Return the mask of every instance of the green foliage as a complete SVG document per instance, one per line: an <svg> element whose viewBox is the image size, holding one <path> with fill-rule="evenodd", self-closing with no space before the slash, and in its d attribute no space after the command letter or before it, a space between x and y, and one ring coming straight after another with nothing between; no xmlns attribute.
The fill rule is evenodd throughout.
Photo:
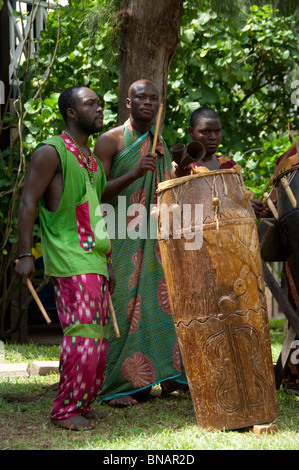
<svg viewBox="0 0 299 470"><path fill-rule="evenodd" d="M165 137L168 142L187 141L189 118L192 111L200 106L210 106L220 113L223 129L221 152L225 155L232 153L243 167L246 183L259 193L271 175L277 156L291 146L286 133L290 124L294 130L298 129L298 120L297 109L291 99L292 91L292 84L299 76L298 60L299 54L297 41L299 25L298 17L279 17L267 6L260 7L252 6L247 16L236 14L220 16L215 10L211 10L208 2L201 2L200 9L193 9L188 6L185 12L181 29L181 40L170 69L167 111L165 122Z"/></svg>
<svg viewBox="0 0 299 470"><path fill-rule="evenodd" d="M296 85L299 78L298 26L298 16L281 16L267 5L259 7L253 4L248 11L251 0L238 0L185 2L180 34L180 42L170 67L164 134L169 147L178 141L187 142L190 113L199 106L211 106L219 112L223 126L222 153L226 155L231 152L243 168L245 182L259 196L269 179L278 156L290 147L289 130L298 130L298 91ZM0 247L1 274L0 279L0 338L3 331L4 315L15 286L10 273L17 250L17 213L19 198L27 168L32 153L37 144L50 136L61 132L65 126L57 107L58 95L65 87L81 83L94 89L104 101L104 131L116 125L118 105L117 97L119 48L118 43L118 12L122 2L118 0L72 0L67 7L59 6L49 14L46 30L41 33L41 39L33 44L29 36L24 51L26 58L16 69L19 97L12 110L8 109L0 126L0 133L4 125L14 130L11 146L0 154L0 237L2 241ZM38 226L33 236L35 243L39 242ZM34 44L35 52L34 58L30 58L28 54ZM91 138L90 147L95 143ZM18 13L19 21L23 14Z"/></svg>
<svg viewBox="0 0 299 470"><path fill-rule="evenodd" d="M34 144L55 133L61 132L65 126L58 109L57 103L58 97L62 90L69 86L80 84L91 87L101 97L107 94L109 100L105 104L105 112L107 116L107 121L111 123L112 113L112 108L116 119L115 99L111 99L117 86L117 61L111 59L111 53L106 62L102 59L106 49L111 47L111 32L106 23L102 25L99 36L92 40L86 22L88 10L77 8L83 2L72 2L72 6L65 6L59 10L61 27L58 54L42 92L42 97L33 100L36 88L47 72L49 64L49 55L53 54L59 26L56 12L50 13L47 23L47 29L41 32L41 39L38 45L38 70L35 66L36 58L31 60L26 81L26 93L29 98L28 111L29 116L26 122L27 129L31 135L30 140ZM19 73L20 80L26 76L25 63ZM85 8L91 8L95 5L95 1L84 2ZM35 145L30 148L31 152Z"/></svg>
<svg viewBox="0 0 299 470"><path fill-rule="evenodd" d="M8 106L0 127L0 133L5 126L14 130L11 146L0 154L0 193L1 197L0 216L0 262L1 266L0 285L0 338L4 338L13 331L4 333L5 315L14 292L18 286L16 279L12 276L14 260L18 249L17 214L19 199L27 169L32 153L38 144L50 136L63 132L64 123L58 109L58 96L64 88L77 84L89 86L97 92L105 101L104 121L105 125L115 125L117 116L117 62L112 53L109 54L109 60L104 61L105 51L112 48L111 31L104 17L101 26L101 34L92 40L86 19L86 8L94 8L97 2L93 0L85 1L73 0L70 6L60 7L49 13L46 30L42 31L40 39L33 44L29 36L24 47L25 60L15 68L19 98L15 101L12 111ZM38 225L34 233L34 253L40 255ZM25 17L21 13L17 13L18 21L25 21ZM36 52L32 58L28 55L34 46ZM91 139L91 148L95 142Z"/></svg>

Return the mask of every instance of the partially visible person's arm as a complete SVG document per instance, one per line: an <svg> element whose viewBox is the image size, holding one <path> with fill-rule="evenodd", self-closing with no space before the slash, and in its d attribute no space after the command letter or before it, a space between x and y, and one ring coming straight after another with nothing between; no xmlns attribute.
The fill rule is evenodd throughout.
<svg viewBox="0 0 299 470"><path fill-rule="evenodd" d="M155 171L156 167L156 155L150 152L141 157L137 165L131 170L116 179L109 179L113 159L119 152L117 139L112 134L106 133L99 138L95 146L94 153L101 162L103 166L107 180L107 185L102 196L102 201L106 201L119 194L124 189L137 179L145 175L147 171Z"/></svg>
<svg viewBox="0 0 299 470"><path fill-rule="evenodd" d="M191 168L188 167L182 168L178 166L174 167L172 167L170 174L171 179L178 178L190 175L191 173Z"/></svg>
<svg viewBox="0 0 299 470"><path fill-rule="evenodd" d="M252 207L255 213L256 218L269 218L273 217L273 216L266 202L262 202L261 200L253 199L251 202Z"/></svg>
<svg viewBox="0 0 299 470"><path fill-rule="evenodd" d="M116 280L114 272L112 265L113 264L108 263L108 271L109 279L108 283L109 287L109 292L111 296L114 292L116 283Z"/></svg>
<svg viewBox="0 0 299 470"><path fill-rule="evenodd" d="M32 249L32 236L34 224L37 216L37 210L38 202L45 193L58 170L60 166L60 159L54 147L50 146L43 146L34 152L25 182L19 206L18 215L19 254L19 255L30 254ZM16 266L15 271L17 275L25 286L28 277L31 281L34 276L35 270L33 258L29 256L25 256L20 258Z"/></svg>

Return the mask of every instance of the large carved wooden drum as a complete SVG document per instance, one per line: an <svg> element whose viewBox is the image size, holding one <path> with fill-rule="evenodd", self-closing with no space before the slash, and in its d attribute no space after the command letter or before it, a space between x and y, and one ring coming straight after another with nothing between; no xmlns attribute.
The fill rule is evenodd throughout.
<svg viewBox="0 0 299 470"><path fill-rule="evenodd" d="M197 420L200 427L215 429L237 429L270 422L276 419L278 412L266 306L263 276L255 217L241 175L235 170L219 170L180 178L160 183L158 187L158 238L173 317Z"/></svg>

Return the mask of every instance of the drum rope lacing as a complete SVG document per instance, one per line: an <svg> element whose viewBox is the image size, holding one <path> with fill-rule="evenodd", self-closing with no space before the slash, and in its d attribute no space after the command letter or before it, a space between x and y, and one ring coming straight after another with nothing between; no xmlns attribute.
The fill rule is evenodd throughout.
<svg viewBox="0 0 299 470"><path fill-rule="evenodd" d="M223 174L213 175L213 180L211 185L207 178L202 177L198 178L198 181L205 180L205 181L211 189L212 193L212 202L216 199L218 200L218 204L213 204L213 209L215 213L214 220L216 224L217 230L219 229L219 222L218 215L221 211L220 207L220 203L219 196L216 183L218 177L221 177L224 189L224 193L227 197L228 193L228 188ZM182 205L184 196L187 189L187 185L178 185L180 186L173 187L172 190L175 197L175 203L181 207Z"/></svg>
<svg viewBox="0 0 299 470"><path fill-rule="evenodd" d="M208 180L207 182L210 187L212 191L212 198L214 214L214 220L216 224L216 229L219 230L219 224L218 213L219 215L221 209L220 206L220 201L218 196L218 192L216 184L216 181L219 175L215 175L213 177L213 182L211 185ZM223 175L220 175L224 186L224 190L226 196L227 194L227 188Z"/></svg>

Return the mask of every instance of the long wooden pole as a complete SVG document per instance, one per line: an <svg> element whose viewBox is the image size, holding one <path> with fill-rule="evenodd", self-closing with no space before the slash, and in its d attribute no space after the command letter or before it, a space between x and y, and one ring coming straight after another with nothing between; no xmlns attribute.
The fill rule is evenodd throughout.
<svg viewBox="0 0 299 470"><path fill-rule="evenodd" d="M276 220L278 220L278 213L273 202L270 198L269 194L266 192L263 194L263 198L264 196L266 201L268 205L268 206Z"/></svg>
<svg viewBox="0 0 299 470"><path fill-rule="evenodd" d="M27 278L26 282L29 289L31 293L46 321L49 325L51 322L51 320L48 315L34 288L30 280ZM119 331L115 313L111 297L109 292L109 308L113 324L116 337L120 337L120 333ZM15 259L15 263L19 262Z"/></svg>
<svg viewBox="0 0 299 470"><path fill-rule="evenodd" d="M33 286L31 281L27 278L26 282L29 289L41 312L45 319L48 324L52 323L51 322L51 320L48 315L40 299ZM18 258L15 262L16 263L18 262Z"/></svg>
<svg viewBox="0 0 299 470"><path fill-rule="evenodd" d="M163 108L163 104L161 103L159 108L157 120L156 124L156 128L153 142L152 153L155 153L157 142L159 131L161 117Z"/></svg>
<svg viewBox="0 0 299 470"><path fill-rule="evenodd" d="M118 327L118 326L114 309L111 297L109 292L109 308L111 316L116 337L118 338L120 337L120 333Z"/></svg>
<svg viewBox="0 0 299 470"><path fill-rule="evenodd" d="M47 323L50 324L51 322L51 321L43 305L34 288L30 280L28 278L27 280L27 285L33 297L37 304Z"/></svg>

